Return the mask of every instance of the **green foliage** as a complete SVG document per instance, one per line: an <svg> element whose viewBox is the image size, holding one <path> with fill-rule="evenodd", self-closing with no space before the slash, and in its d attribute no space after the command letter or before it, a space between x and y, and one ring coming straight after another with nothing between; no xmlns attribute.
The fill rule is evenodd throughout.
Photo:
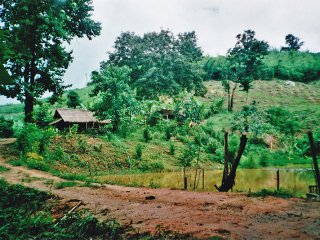
<svg viewBox="0 0 320 240"><path fill-rule="evenodd" d="M217 140L213 138L211 138L208 143L205 150L206 150L207 153L212 154L216 154L216 153L219 148L223 148L222 147L221 143Z"/></svg>
<svg viewBox="0 0 320 240"><path fill-rule="evenodd" d="M89 39L100 34L100 24L95 22L90 18L93 9L91 0L85 0L80 2L75 0L65 1L48 1L28 0L17 1L17 0L0 1L1 8L0 21L2 30L6 31L7 38L3 39L7 50L2 58L7 62L6 66L14 80L8 84L0 83L0 93L9 97L16 97L25 103L25 120L31 123L32 117L33 107L37 99L41 97L46 91L52 92L51 102L55 102L67 86L62 86L63 82L62 78L66 69L72 60L72 51L68 51L65 43L69 43L75 37L80 37L87 36Z"/></svg>
<svg viewBox="0 0 320 240"><path fill-rule="evenodd" d="M138 160L141 160L142 158L142 154L143 146L140 144L139 143L136 147L135 152L136 156L134 157Z"/></svg>
<svg viewBox="0 0 320 240"><path fill-rule="evenodd" d="M101 70L100 73L96 72L92 72L92 83L94 87L92 91L92 95L99 95L99 99L97 103L93 106L94 113L101 119L111 119L113 127L113 132L118 132L120 123L125 119L130 120L132 113L137 109L137 103L135 97L135 92L130 88L128 84L130 81L130 74L131 70L127 66L119 67L113 65L109 65L109 66Z"/></svg>
<svg viewBox="0 0 320 240"><path fill-rule="evenodd" d="M274 78L296 81L307 82L319 79L320 77L320 54L318 53L303 52L293 51L278 51L274 50L267 55L263 61L264 61L266 68L265 73L263 77L267 79Z"/></svg>
<svg viewBox="0 0 320 240"><path fill-rule="evenodd" d="M162 30L158 33L154 32L144 34L142 37L130 32L124 32L115 40L115 51L109 54L109 59L101 64L104 69L110 64L114 64L118 66L127 66L132 68L130 86L137 88L137 95L142 98L155 99L161 95L166 95L173 96L179 92L185 90L190 91L195 90L196 93L200 93L203 88L202 81L204 73L197 62L202 56L202 51L197 45L197 41L195 32L183 33L179 34L177 38L168 30Z"/></svg>
<svg viewBox="0 0 320 240"><path fill-rule="evenodd" d="M285 39L287 46L288 47L282 47L281 50L284 51L298 51L304 43L305 42L301 42L299 38L291 34L287 34L289 35L286 35Z"/></svg>
<svg viewBox="0 0 320 240"><path fill-rule="evenodd" d="M139 164L139 169L145 172L160 172L164 170L164 163L161 161L152 162L142 161L140 165Z"/></svg>
<svg viewBox="0 0 320 240"><path fill-rule="evenodd" d="M254 192L248 194L249 197L266 197L271 196L281 198L292 198L293 196L293 195L282 189L273 191L272 190L262 189L261 191L257 192L254 193Z"/></svg>
<svg viewBox="0 0 320 240"><path fill-rule="evenodd" d="M73 124L70 129L69 132L71 134L76 134L78 132L79 126L78 124Z"/></svg>
<svg viewBox="0 0 320 240"><path fill-rule="evenodd" d="M44 152L51 143L51 142L53 138L56 134L55 130L51 128L45 129L41 129L35 125L33 124L25 124L25 126L18 130L17 135L17 145L19 150L23 152L23 154L30 152L40 153L40 154Z"/></svg>
<svg viewBox="0 0 320 240"><path fill-rule="evenodd" d="M125 120L121 122L119 127L118 134L120 136L124 138L126 138L134 131L135 127L129 120Z"/></svg>
<svg viewBox="0 0 320 240"><path fill-rule="evenodd" d="M169 148L171 156L172 155L176 154L175 153L175 144L172 142L170 142Z"/></svg>
<svg viewBox="0 0 320 240"><path fill-rule="evenodd" d="M221 99L217 99L213 102L211 104L209 107L209 109L207 113L206 114L206 118L208 118L214 115L222 112L224 102L224 98L219 98Z"/></svg>
<svg viewBox="0 0 320 240"><path fill-rule="evenodd" d="M265 114L257 109L257 105L253 104L248 106L243 106L241 110L234 115L234 118L232 124L232 130L236 130L242 132L246 132L246 133L250 132L257 136L268 133L272 131L272 126L268 125L267 122Z"/></svg>
<svg viewBox="0 0 320 240"><path fill-rule="evenodd" d="M0 174L2 172L6 172L10 171L10 169L4 166L0 165Z"/></svg>
<svg viewBox="0 0 320 240"><path fill-rule="evenodd" d="M229 75L229 62L228 62L226 57L224 56L219 56L215 57L207 57L202 60L203 68L206 74L205 79L208 80L214 79L217 80L223 80L228 79Z"/></svg>
<svg viewBox="0 0 320 240"><path fill-rule="evenodd" d="M279 131L284 134L293 136L296 133L301 129L301 124L292 113L282 107L271 107L266 110L267 116L267 121L272 125Z"/></svg>
<svg viewBox="0 0 320 240"><path fill-rule="evenodd" d="M80 97L77 92L73 91L69 91L67 95L67 104L68 108L77 108L75 107L80 106L81 102Z"/></svg>
<svg viewBox="0 0 320 240"><path fill-rule="evenodd" d="M250 169L254 169L258 167L257 159L257 155L254 153L249 153L248 156L241 160L240 165L240 167Z"/></svg>
<svg viewBox="0 0 320 240"><path fill-rule="evenodd" d="M146 143L150 141L151 139L152 141L152 137L150 131L150 130L147 126L146 128L144 128L143 132L143 136L144 140Z"/></svg>
<svg viewBox="0 0 320 240"><path fill-rule="evenodd" d="M89 150L89 146L86 140L80 137L78 139L78 151L81 153L87 153Z"/></svg>
<svg viewBox="0 0 320 240"><path fill-rule="evenodd" d="M158 183L154 183L153 181L151 181L148 187L151 188L156 189L161 187L162 186Z"/></svg>
<svg viewBox="0 0 320 240"><path fill-rule="evenodd" d="M11 120L7 120L2 116L0 116L0 138L8 138L13 136L13 128L14 122Z"/></svg>
<svg viewBox="0 0 320 240"><path fill-rule="evenodd" d="M176 122L174 121L170 121L165 127L165 137L166 141L168 141L173 137L177 135L177 131L178 127Z"/></svg>
<svg viewBox="0 0 320 240"><path fill-rule="evenodd" d="M40 105L36 110L34 116L34 120L35 120L37 125L42 127L47 126L51 121L52 123L53 119L50 109L50 105L46 103L42 103L42 102L38 105Z"/></svg>
<svg viewBox="0 0 320 240"><path fill-rule="evenodd" d="M204 118L205 114L205 107L203 103L199 102L196 98L192 97L188 98L190 99L187 99L176 101L175 108L175 115L177 119L175 120L184 122L185 121L190 121L198 123Z"/></svg>
<svg viewBox="0 0 320 240"><path fill-rule="evenodd" d="M192 166L192 164L197 155L197 147L193 144L189 143L188 145L183 148L182 152L179 157L179 165L184 167L188 167Z"/></svg>
<svg viewBox="0 0 320 240"><path fill-rule="evenodd" d="M60 189L68 187L73 187L77 185L77 182L69 181L65 182L60 182L55 185L56 188L59 189Z"/></svg>
<svg viewBox="0 0 320 240"><path fill-rule="evenodd" d="M251 87L251 83L253 79L257 79L260 70L263 63L262 59L268 52L269 46L267 42L255 39L255 32L251 30L247 30L242 34L238 34L236 37L237 41L234 48L229 49L227 59L230 64L231 73L231 77L235 82L239 82L244 92L248 92Z"/></svg>

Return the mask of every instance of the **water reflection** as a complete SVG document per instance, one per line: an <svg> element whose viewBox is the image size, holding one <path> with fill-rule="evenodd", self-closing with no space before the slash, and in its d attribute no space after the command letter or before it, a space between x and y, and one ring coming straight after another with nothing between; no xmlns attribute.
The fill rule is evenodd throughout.
<svg viewBox="0 0 320 240"><path fill-rule="evenodd" d="M99 181L127 185L175 189L182 189L183 187L182 171L177 172L152 173L136 174L108 175L98 177ZM242 191L247 192L250 190L255 192L265 188L271 190L276 189L276 169L238 169L233 191ZM312 169L280 169L280 187L297 196L305 196L309 185L314 185L314 179ZM215 170L205 171L204 178L204 190L202 184L202 172L198 172L196 179L195 178L196 170L192 170L185 172L188 180L188 189L193 190L195 182L196 187L196 191L208 191L215 192L217 191L214 186L215 184L220 185L222 176L222 170Z"/></svg>

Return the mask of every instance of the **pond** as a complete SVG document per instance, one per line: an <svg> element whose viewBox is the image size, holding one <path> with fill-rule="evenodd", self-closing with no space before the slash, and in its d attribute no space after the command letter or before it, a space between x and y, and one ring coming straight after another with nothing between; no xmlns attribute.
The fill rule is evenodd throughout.
<svg viewBox="0 0 320 240"><path fill-rule="evenodd" d="M178 172L146 173L136 174L112 174L98 177L99 181L124 185L135 186L140 186L156 188L181 189L183 188L183 175L182 170ZM255 192L264 189L275 190L277 185L276 180L276 173L277 169L272 169L238 169L234 186L233 191L237 191L246 192L250 191ZM301 168L297 169L291 168L286 169L280 169L280 187L298 197L305 196L308 191L308 186L316 184L315 183L313 172L311 169ZM204 189L203 186L203 178L202 171L199 170L195 182L195 176L196 170L197 169L186 171L188 186L188 190L194 190L194 182L196 186L196 191L203 191L216 192L215 183L220 187L222 175L222 170L204 170Z"/></svg>

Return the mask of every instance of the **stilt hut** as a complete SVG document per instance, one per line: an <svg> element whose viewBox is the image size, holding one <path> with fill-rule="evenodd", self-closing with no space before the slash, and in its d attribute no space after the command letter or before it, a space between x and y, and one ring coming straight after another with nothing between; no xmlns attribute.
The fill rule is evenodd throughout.
<svg viewBox="0 0 320 240"><path fill-rule="evenodd" d="M59 130L70 129L73 125L77 124L79 126L79 130L93 129L97 129L104 125L112 123L111 122L111 120L106 120L100 121L94 116L93 112L87 110L75 109L66 109L62 108L60 109L56 109L54 114L54 118L55 120L48 125L56 126Z"/></svg>

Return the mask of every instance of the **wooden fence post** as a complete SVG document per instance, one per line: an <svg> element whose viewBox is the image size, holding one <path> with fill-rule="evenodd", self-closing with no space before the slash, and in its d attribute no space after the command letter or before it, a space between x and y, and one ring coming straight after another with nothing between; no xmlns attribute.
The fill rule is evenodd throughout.
<svg viewBox="0 0 320 240"><path fill-rule="evenodd" d="M280 179L279 168L276 173L277 187L277 191L281 190L280 189Z"/></svg>
<svg viewBox="0 0 320 240"><path fill-rule="evenodd" d="M202 170L202 187L203 191L205 187L205 180L204 171L204 167Z"/></svg>
<svg viewBox="0 0 320 240"><path fill-rule="evenodd" d="M183 176L184 190L187 190L187 179L185 171L185 167L183 167Z"/></svg>

